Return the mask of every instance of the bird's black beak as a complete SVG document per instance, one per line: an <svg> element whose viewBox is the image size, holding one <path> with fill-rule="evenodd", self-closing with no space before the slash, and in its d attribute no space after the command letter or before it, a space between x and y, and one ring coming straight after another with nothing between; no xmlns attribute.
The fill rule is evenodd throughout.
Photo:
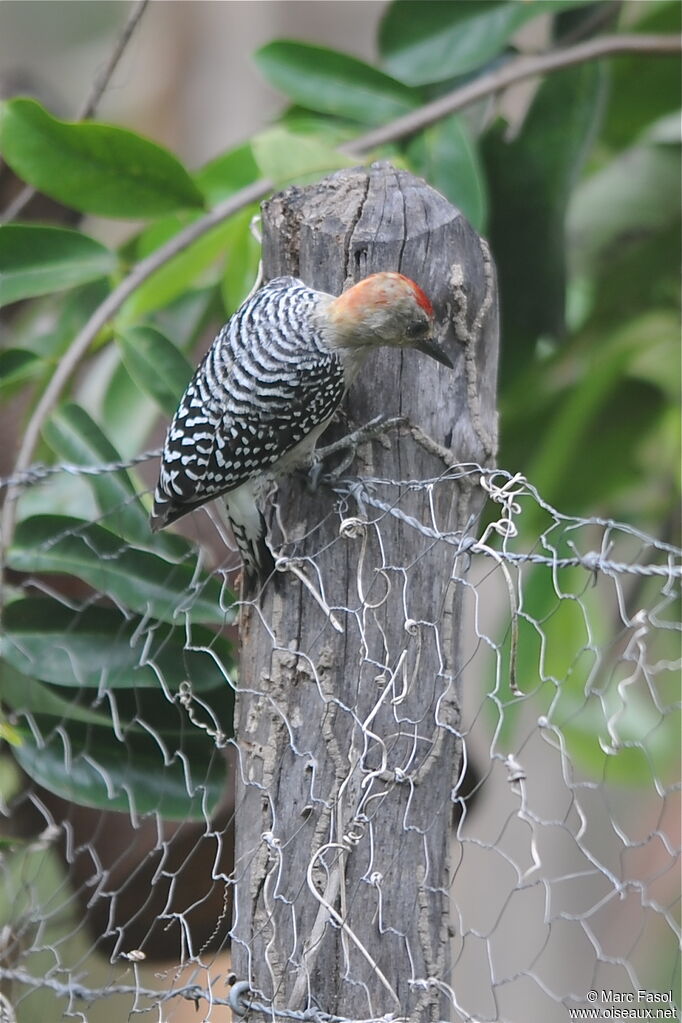
<svg viewBox="0 0 682 1023"><path fill-rule="evenodd" d="M416 346L417 350L431 357L442 364L452 369L455 369L450 358L440 346L430 339L419 342Z"/></svg>

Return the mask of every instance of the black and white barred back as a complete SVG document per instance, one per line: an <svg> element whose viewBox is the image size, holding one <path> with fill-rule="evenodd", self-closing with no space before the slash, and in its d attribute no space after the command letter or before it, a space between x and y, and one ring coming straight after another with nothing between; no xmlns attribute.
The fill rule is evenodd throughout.
<svg viewBox="0 0 682 1023"><path fill-rule="evenodd" d="M344 372L340 357L326 345L316 326L314 313L324 297L290 276L273 279L246 301L219 333L188 386L169 427L163 451L151 522L153 530L160 529L214 498L233 493L249 481L277 471L277 463L330 419L345 394ZM248 494L237 494L226 504L247 569L262 570L263 566L249 563L267 556L263 550L255 551L248 535L256 526L243 523L237 505L255 501L253 488L247 488Z"/></svg>

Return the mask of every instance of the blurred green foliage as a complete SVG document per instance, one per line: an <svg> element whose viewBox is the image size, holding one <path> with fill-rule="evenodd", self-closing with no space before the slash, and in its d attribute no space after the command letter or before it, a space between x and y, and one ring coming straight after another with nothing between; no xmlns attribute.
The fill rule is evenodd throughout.
<svg viewBox="0 0 682 1023"><path fill-rule="evenodd" d="M679 350L680 66L676 58L641 54L568 68L539 81L526 111L506 118L494 101L446 118L371 155L397 159L442 191L491 242L499 273L502 325L500 465L525 474L546 500L565 513L621 518L666 541L675 542L679 532ZM147 526L148 500L136 473L122 469L107 475L51 480L19 501L20 523L7 560L17 573L48 573L56 584L28 597L18 588L7 608L1 667L7 711L33 714L35 728L12 729L13 753L29 776L71 799L102 807L158 809L171 816L200 815L221 789L214 747L183 727L176 702L184 674L216 697L223 734L230 735L234 657L224 635L233 599L220 576L207 569L201 551L175 536L153 537ZM34 301L13 307L12 348L0 353L0 393L11 394L30 385L29 415L71 339L132 265L156 250L210 207L264 176L278 183L307 181L349 162L336 147L366 126L380 125L514 58L514 32L540 15L549 20L550 39L588 31L602 5L577 1L470 0L466 3L398 0L388 6L379 33L377 67L338 52L293 41L272 41L255 56L262 73L292 102L279 123L192 173L161 147L120 127L60 122L33 100L13 99L0 104L0 152L19 178L76 211L143 220L116 253L80 232L52 226L13 224L0 227L0 304ZM79 375L90 374L99 399L87 409L76 403L78 380L43 430L42 460L80 465L112 463L141 449L159 413L171 413L190 372L188 354L206 326L230 315L251 289L259 252L249 228L254 208L245 207L169 260L137 289L99 335ZM527 690L563 725L575 761L598 778L608 769L601 741L619 678L591 679L582 606L590 607L590 636L606 630L599 603L584 589L585 572L564 582L582 601L560 600L546 570L530 573L521 616L519 673ZM654 736L648 768L634 752L608 764L611 779L631 783L665 773L677 738L638 697L624 712L624 728L635 746ZM624 6L620 31L679 32L680 5L674 1ZM155 752L141 720L167 739L162 806L146 784ZM70 697L72 687L115 694L117 727L108 726L105 706ZM521 522L532 545L543 525L532 511ZM208 787L203 797L179 767L178 755ZM60 596L59 579L77 580L77 598ZM551 653L546 661L532 622L541 622ZM77 770L63 772L65 732ZM506 705L505 740L513 733L514 716ZM548 699L539 677L555 679Z"/></svg>

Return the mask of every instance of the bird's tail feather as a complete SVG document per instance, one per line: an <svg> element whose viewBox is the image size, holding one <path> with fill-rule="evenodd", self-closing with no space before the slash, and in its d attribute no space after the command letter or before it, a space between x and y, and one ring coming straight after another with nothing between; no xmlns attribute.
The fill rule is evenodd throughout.
<svg viewBox="0 0 682 1023"><path fill-rule="evenodd" d="M225 504L230 525L244 565L247 590L252 591L263 585L275 572L275 559L266 539L266 523L264 517L257 504L255 493L247 483L225 496ZM151 530L155 532L170 524L204 502L193 505L178 505L157 490L152 514L150 520Z"/></svg>
<svg viewBox="0 0 682 1023"><path fill-rule="evenodd" d="M158 486L154 496L153 508L150 518L150 525L152 532L156 533L170 524L189 510L187 507L180 507L174 504L172 500Z"/></svg>
<svg viewBox="0 0 682 1023"><path fill-rule="evenodd" d="M263 534L256 536L249 536L243 525L231 519L232 531L243 561L245 571L247 575L254 584L264 583L275 570L275 560L265 538L265 519L259 511L259 516L262 522Z"/></svg>
<svg viewBox="0 0 682 1023"><path fill-rule="evenodd" d="M172 499L167 497L158 489L154 497L154 503L152 512L150 516L150 529L155 533L176 521L202 505L205 501L179 503L175 503Z"/></svg>
<svg viewBox="0 0 682 1023"><path fill-rule="evenodd" d="M266 539L267 528L264 516L258 507L254 495L249 487L243 486L226 496L226 508L233 534L243 560L247 585L249 591L265 583L275 572L275 559Z"/></svg>

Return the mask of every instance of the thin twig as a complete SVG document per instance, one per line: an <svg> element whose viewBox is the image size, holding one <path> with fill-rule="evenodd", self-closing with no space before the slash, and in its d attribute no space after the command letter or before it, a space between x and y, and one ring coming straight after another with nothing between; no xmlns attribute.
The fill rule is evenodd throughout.
<svg viewBox="0 0 682 1023"><path fill-rule="evenodd" d="M106 88L144 12L149 0L137 0L132 9L127 21L122 30L106 63L97 74L91 90L76 115L75 121L85 120L93 115ZM30 185L24 187L0 217L0 223L12 221L22 212L37 193L37 189Z"/></svg>
<svg viewBox="0 0 682 1023"><path fill-rule="evenodd" d="M628 54L673 55L682 53L682 43L677 35L624 35L619 34L600 37L568 47L536 55L523 55L510 61L502 67L487 73L459 88L397 119L339 147L343 153L354 155L409 135L430 125L450 114L526 79L604 57Z"/></svg>
<svg viewBox="0 0 682 1023"><path fill-rule="evenodd" d="M76 120L84 120L92 116L96 109L131 38L150 0L137 0L130 12L128 19L117 40L106 64L102 66L95 79L90 94L85 100L76 116Z"/></svg>
<svg viewBox="0 0 682 1023"><path fill-rule="evenodd" d="M418 109L341 146L340 151L349 155L360 155L382 144L397 140L510 85L528 78L603 57L631 53L658 55L674 55L682 51L680 40L675 35L613 35L602 37L570 47L535 56L522 56L511 61L503 68L489 73ZM43 425L54 407L64 386L98 333L124 302L149 276L211 229L249 204L265 197L276 186L271 180L261 179L238 191L199 220L195 221L135 267L128 276L103 302L75 338L45 390L30 420L11 475L20 475L29 465ZM15 502L10 491L3 509L1 534L0 569L3 562L2 555L12 540L15 518Z"/></svg>

